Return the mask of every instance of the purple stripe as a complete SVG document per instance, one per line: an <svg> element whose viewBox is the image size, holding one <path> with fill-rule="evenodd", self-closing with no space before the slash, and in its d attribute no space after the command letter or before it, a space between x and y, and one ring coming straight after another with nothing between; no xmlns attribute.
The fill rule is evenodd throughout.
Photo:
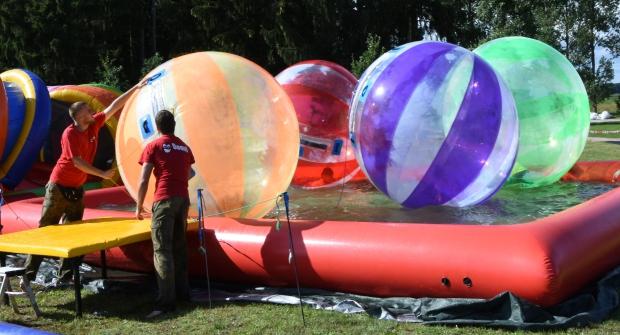
<svg viewBox="0 0 620 335"><path fill-rule="evenodd" d="M451 44L435 42L429 42L414 46L401 54L389 64L372 84L362 112L362 120L358 134L358 140L364 165L368 171L369 177L380 190L387 193L386 178L386 173L389 162L389 154L392 147L392 141L397 124L401 117L412 93L418 84L424 79L436 60L457 47ZM376 91L380 86L384 91L383 95L377 96ZM449 65L444 69L446 74L450 69Z"/></svg>
<svg viewBox="0 0 620 335"><path fill-rule="evenodd" d="M467 186L477 178L484 164L491 154L497 139L501 123L501 91L496 75L488 64L475 55L473 74L471 81L456 118L443 144L427 172L411 195L402 205L408 207L415 208L446 203L463 191Z"/></svg>
<svg viewBox="0 0 620 335"><path fill-rule="evenodd" d="M485 197L478 201L477 204L482 204L488 200L500 190L504 185L511 174L510 173L515 164L518 152L518 148L517 151L512 159L512 163L510 164L510 168L505 171L506 173L505 177L502 180L497 186L494 190Z"/></svg>

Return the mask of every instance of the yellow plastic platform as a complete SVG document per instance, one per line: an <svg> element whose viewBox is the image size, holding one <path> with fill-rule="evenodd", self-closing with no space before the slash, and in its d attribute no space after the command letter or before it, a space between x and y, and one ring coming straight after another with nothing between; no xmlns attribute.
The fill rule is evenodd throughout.
<svg viewBox="0 0 620 335"><path fill-rule="evenodd" d="M33 254L54 257L71 258L110 248L147 240L151 239L150 218L145 220L109 218L102 218L98 219L88 220L67 224L57 225L0 235L0 252L27 254Z"/></svg>

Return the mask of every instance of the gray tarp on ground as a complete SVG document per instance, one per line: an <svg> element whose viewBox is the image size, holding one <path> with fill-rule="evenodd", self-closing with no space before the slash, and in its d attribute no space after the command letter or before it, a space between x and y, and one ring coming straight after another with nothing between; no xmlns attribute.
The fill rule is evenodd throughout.
<svg viewBox="0 0 620 335"><path fill-rule="evenodd" d="M376 318L426 324L486 326L513 329L555 329L584 326L600 322L609 317L620 305L619 293L620 287L620 267L608 274L594 285L585 289L580 293L562 303L550 308L542 308L507 292L490 299L420 298L379 298L317 290L302 289L302 301L311 308L330 310L346 313L366 313ZM215 301L223 299L232 302L264 302L282 304L299 304L296 289L261 288L248 289L243 292L224 290L219 287L211 293ZM193 293L196 300L206 302L208 293L204 290Z"/></svg>
<svg viewBox="0 0 620 335"><path fill-rule="evenodd" d="M584 326L600 322L609 317L620 305L620 266L600 280L566 301L551 308L542 308L507 292L490 299L420 298L379 298L311 289L302 289L302 299L307 308L330 310L345 313L366 313L375 318L425 324L464 325L499 327L511 329L555 329ZM298 304L297 290L288 288L253 288L213 283L212 299L219 304L229 302L257 302L283 304ZM154 286L136 282L135 278L131 281L93 280L85 287L95 292L121 289L125 287L129 290L153 290ZM193 300L200 303L207 303L206 280L194 280L192 284L195 288L192 293ZM57 261L43 263L38 278L39 284L48 284ZM96 270L84 265L80 271L92 277ZM24 260L10 255L8 264L20 264Z"/></svg>

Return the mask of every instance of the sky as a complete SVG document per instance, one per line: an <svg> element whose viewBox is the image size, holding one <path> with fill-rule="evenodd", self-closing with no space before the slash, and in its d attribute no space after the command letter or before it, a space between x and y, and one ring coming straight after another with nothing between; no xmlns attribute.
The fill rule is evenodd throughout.
<svg viewBox="0 0 620 335"><path fill-rule="evenodd" d="M615 76L613 82L616 83L620 83L620 57L616 57L618 58L613 59L614 74ZM604 56L608 58L611 58L609 52L605 49L598 47L595 50L595 54L598 60L601 56Z"/></svg>

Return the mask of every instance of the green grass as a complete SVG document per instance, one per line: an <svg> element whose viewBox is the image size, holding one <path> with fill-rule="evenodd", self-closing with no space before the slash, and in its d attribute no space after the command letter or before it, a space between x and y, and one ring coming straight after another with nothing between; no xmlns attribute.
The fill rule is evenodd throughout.
<svg viewBox="0 0 620 335"><path fill-rule="evenodd" d="M529 334L533 332L520 331L514 332L496 329L464 327L427 326L374 319L364 314L348 314L305 308L307 328L302 327L298 306L290 306L267 304L256 304L223 303L215 304L211 310L204 305L188 303L180 306L176 312L167 317L154 321L148 321L143 318L150 310L152 292L141 290L120 290L104 294L94 294L84 291L84 317L80 319L73 318L73 293L71 289L42 292L36 296L44 315L41 319L32 319L32 311L24 300L20 298L20 308L24 314L17 315L7 306L0 307L0 318L5 321L63 334L266 334L514 334ZM620 312L616 312L610 320L588 328L577 328L553 333L568 334L607 334L620 332Z"/></svg>
<svg viewBox="0 0 620 335"><path fill-rule="evenodd" d="M592 137L616 138L620 138L620 123L615 123L611 124L590 124L590 131L589 136ZM615 133L602 133L605 131L619 131Z"/></svg>
<svg viewBox="0 0 620 335"><path fill-rule="evenodd" d="M588 141L582 154L579 159L579 161L592 161L615 160L620 160L620 142L619 144L603 142L592 142Z"/></svg>
<svg viewBox="0 0 620 335"><path fill-rule="evenodd" d="M598 104L598 111L601 112L606 110L610 112L611 113L618 113L616 102L616 100L619 94L614 94Z"/></svg>

